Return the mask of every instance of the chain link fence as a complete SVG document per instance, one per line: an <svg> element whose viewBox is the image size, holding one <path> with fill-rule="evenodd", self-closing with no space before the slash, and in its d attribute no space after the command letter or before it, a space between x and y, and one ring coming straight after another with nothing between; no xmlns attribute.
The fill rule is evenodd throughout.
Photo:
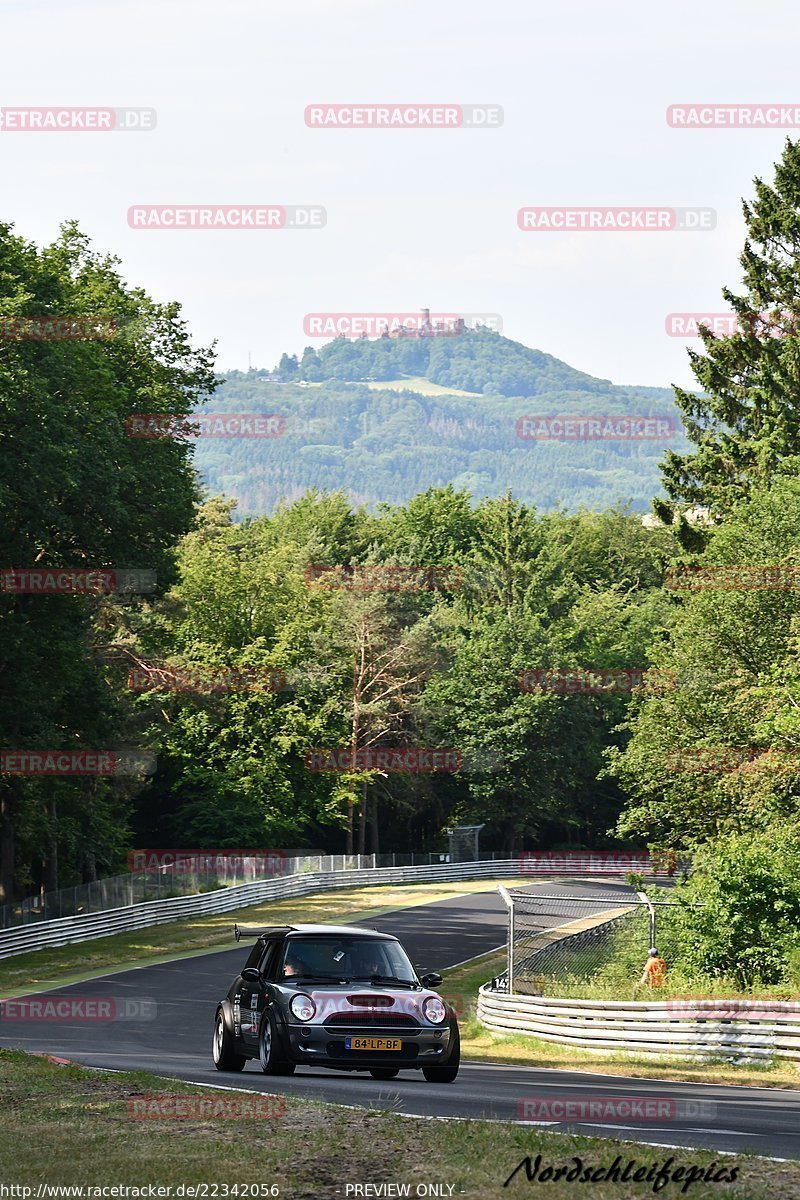
<svg viewBox="0 0 800 1200"><path fill-rule="evenodd" d="M0 906L0 930L60 918L100 912L155 900L194 895L286 875L318 872L445 864L450 861L450 855L444 852L394 853L371 855L312 855L285 858L277 853L269 862L264 856L243 857L232 852L229 859L216 851L213 870L190 870L180 865L142 871L133 871L88 883L37 894L13 904ZM482 852L480 861L504 860L507 856L499 852Z"/></svg>
<svg viewBox="0 0 800 1200"><path fill-rule="evenodd" d="M458 826L448 831L449 843L449 857L451 862L455 863L479 861L481 857L479 843L480 832L485 827L482 825Z"/></svg>
<svg viewBox="0 0 800 1200"><path fill-rule="evenodd" d="M675 926L668 914L679 906L667 900L652 901L623 883L574 885L548 893L501 888L509 910L507 971L493 982L496 989L532 995L588 995L605 988L616 994L631 993L639 983L652 944L668 964L678 950Z"/></svg>

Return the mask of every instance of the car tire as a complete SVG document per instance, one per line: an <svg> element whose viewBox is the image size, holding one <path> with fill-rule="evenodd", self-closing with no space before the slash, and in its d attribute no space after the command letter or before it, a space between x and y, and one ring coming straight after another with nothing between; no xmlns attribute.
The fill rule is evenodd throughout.
<svg viewBox="0 0 800 1200"><path fill-rule="evenodd" d="M283 1055L278 1037L274 1018L268 1010L262 1020L258 1038L259 1060L262 1073L273 1075L292 1075L295 1070L295 1064L289 1062Z"/></svg>
<svg viewBox="0 0 800 1200"><path fill-rule="evenodd" d="M389 1080L395 1078L399 1073L399 1069L383 1068L374 1068L369 1071L372 1078L379 1080Z"/></svg>
<svg viewBox="0 0 800 1200"><path fill-rule="evenodd" d="M434 1083L450 1083L454 1082L458 1074L460 1063L460 1036L457 1026L454 1031L454 1039L450 1055L445 1065L439 1066L423 1067L423 1075L426 1081Z"/></svg>
<svg viewBox="0 0 800 1200"><path fill-rule="evenodd" d="M245 1056L238 1053L235 1049L234 1042L226 1024L223 1011L220 1009L217 1014L212 1045L212 1057L217 1071L238 1072L243 1069L247 1060Z"/></svg>

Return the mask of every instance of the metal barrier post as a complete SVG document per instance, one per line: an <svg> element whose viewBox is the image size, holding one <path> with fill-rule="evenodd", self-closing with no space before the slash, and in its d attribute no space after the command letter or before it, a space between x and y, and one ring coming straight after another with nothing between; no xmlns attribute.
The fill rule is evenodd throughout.
<svg viewBox="0 0 800 1200"><path fill-rule="evenodd" d="M650 947L656 947L656 920L654 907L648 896L642 892L636 892L637 898L648 907L650 923Z"/></svg>
<svg viewBox="0 0 800 1200"><path fill-rule="evenodd" d="M509 891L502 885L498 885L498 890L508 909L508 937L507 960L507 988L508 994L513 994L514 990L514 939L515 935L514 918L514 903Z"/></svg>

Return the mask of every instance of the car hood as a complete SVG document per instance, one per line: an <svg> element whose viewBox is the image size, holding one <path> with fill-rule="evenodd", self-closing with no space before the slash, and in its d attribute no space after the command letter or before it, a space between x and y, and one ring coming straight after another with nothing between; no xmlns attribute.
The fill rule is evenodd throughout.
<svg viewBox="0 0 800 1200"><path fill-rule="evenodd" d="M292 988L291 993L311 996L316 1006L315 1018L305 1024L325 1023L335 1016L352 1016L356 1021L360 1015L365 1021L375 1023L384 1017L389 1025L398 1018L409 1018L428 1024L423 1011L423 1003L429 998L443 999L437 993L427 989L395 989L381 985L369 986L351 984L323 985ZM292 999L287 990L287 1000Z"/></svg>

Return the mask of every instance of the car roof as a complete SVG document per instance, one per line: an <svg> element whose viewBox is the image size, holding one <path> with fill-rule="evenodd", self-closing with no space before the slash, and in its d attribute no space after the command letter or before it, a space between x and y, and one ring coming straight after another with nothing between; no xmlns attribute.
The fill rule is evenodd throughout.
<svg viewBox="0 0 800 1200"><path fill-rule="evenodd" d="M332 936L368 937L374 939L397 941L394 936L372 929L352 925L343 926L319 924L298 924L293 926L241 928L234 924L234 933L237 941L247 938L265 939L283 937L321 936L325 935Z"/></svg>
<svg viewBox="0 0 800 1200"><path fill-rule="evenodd" d="M287 937L293 939L298 936L320 936L324 935L335 936L361 937L394 941L398 940L393 936L373 929L355 926L342 926L318 924L299 924L288 929Z"/></svg>

